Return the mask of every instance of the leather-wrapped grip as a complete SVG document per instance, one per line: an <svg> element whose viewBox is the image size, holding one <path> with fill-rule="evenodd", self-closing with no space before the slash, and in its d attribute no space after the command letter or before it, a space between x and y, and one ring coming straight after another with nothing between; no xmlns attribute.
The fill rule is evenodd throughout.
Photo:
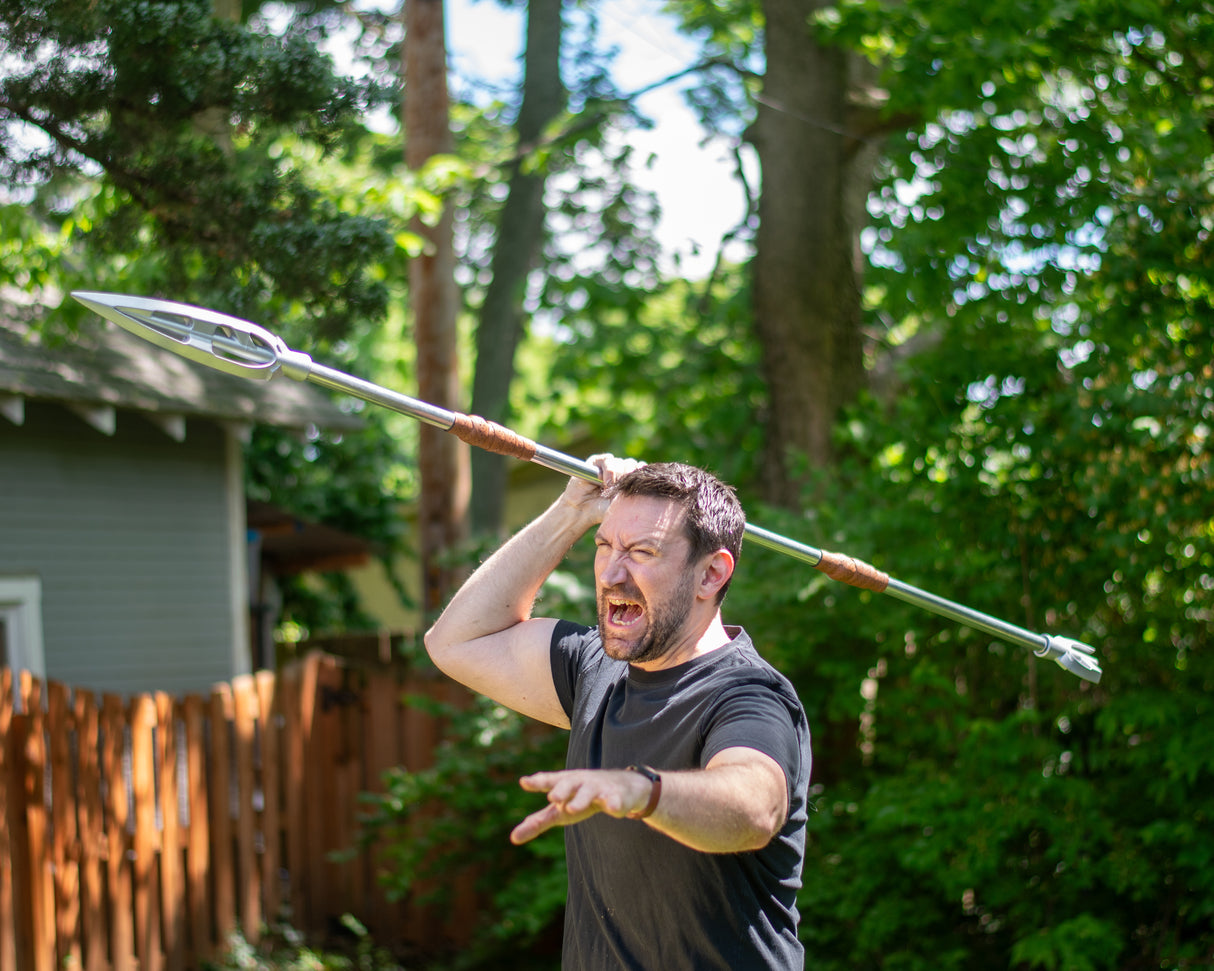
<svg viewBox="0 0 1214 971"><path fill-rule="evenodd" d="M889 582L889 576L869 564L846 555L823 550L821 559L814 568L824 573L832 579L863 589L884 592Z"/></svg>
<svg viewBox="0 0 1214 971"><path fill-rule="evenodd" d="M492 452L509 456L526 461L532 460L536 453L536 443L499 424L474 415L458 414L448 430L467 444Z"/></svg>

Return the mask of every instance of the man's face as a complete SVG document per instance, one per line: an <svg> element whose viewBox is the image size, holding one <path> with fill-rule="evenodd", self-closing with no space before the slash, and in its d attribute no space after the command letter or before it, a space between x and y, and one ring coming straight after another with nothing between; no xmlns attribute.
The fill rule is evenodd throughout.
<svg viewBox="0 0 1214 971"><path fill-rule="evenodd" d="M687 560L690 544L683 531L683 510L672 501L650 497L620 497L612 502L596 534L595 573L599 626L605 653L612 658L641 664L657 661L676 651L689 632L687 623L695 598L695 574Z"/></svg>

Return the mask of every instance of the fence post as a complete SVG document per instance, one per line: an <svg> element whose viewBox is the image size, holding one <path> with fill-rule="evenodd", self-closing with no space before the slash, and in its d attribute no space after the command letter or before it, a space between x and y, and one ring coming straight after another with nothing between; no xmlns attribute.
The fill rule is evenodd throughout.
<svg viewBox="0 0 1214 971"><path fill-rule="evenodd" d="M220 682L214 686L211 696L211 769L212 775L210 828L212 837L211 859L214 891L214 911L217 932L221 946L225 946L229 937L236 929L233 865L231 800L231 752L229 722L232 704L230 687Z"/></svg>
<svg viewBox="0 0 1214 971"><path fill-rule="evenodd" d="M77 808L81 859L80 866L83 948L83 966L87 971L108 968L102 885L102 863L105 853L104 823L101 780L99 714L95 697L91 692L77 689L74 694L74 716L77 728L78 750L78 784L81 800Z"/></svg>
<svg viewBox="0 0 1214 971"><path fill-rule="evenodd" d="M161 971L163 966L158 885L156 867L157 833L153 730L156 724L155 701L148 695L138 695L130 701L131 763L135 827L134 838L135 942L140 971Z"/></svg>
<svg viewBox="0 0 1214 971"><path fill-rule="evenodd" d="M159 804L161 821L160 856L160 897L166 962L169 971L185 971L185 882L183 873L180 831L181 809L176 713L173 698L164 692L157 692L154 696L156 719L156 760L160 782Z"/></svg>
<svg viewBox="0 0 1214 971"><path fill-rule="evenodd" d="M254 764L255 715L258 707L252 677L245 674L234 679L231 684L232 689L237 801L237 868L239 888L241 927L246 940L253 944L259 940L262 917L260 902L261 883L255 842L256 822L254 799L256 783Z"/></svg>
<svg viewBox="0 0 1214 971"><path fill-rule="evenodd" d="M41 682L33 681L23 686L24 713L13 715L10 723L8 757L10 768L10 827L13 839L13 876L16 919L15 931L17 966L22 971L53 971L55 955L54 892L51 880L44 787L46 758L41 707Z"/></svg>
<svg viewBox="0 0 1214 971"><path fill-rule="evenodd" d="M133 971L137 966L133 913L132 871L127 855L127 828L130 818L129 785L126 770L126 741L127 719L122 700L118 695L108 694L103 696L102 722L105 739L103 758L104 774L109 781L108 790L109 824L107 830L107 882L110 904L110 941L115 971Z"/></svg>
<svg viewBox="0 0 1214 971"><path fill-rule="evenodd" d="M14 842L9 820L10 808L9 792L13 789L12 762L8 750L11 741L10 727L14 711L12 670L4 667L0 672L0 971L16 971L15 920L13 887L12 883Z"/></svg>
<svg viewBox="0 0 1214 971"><path fill-rule="evenodd" d="M79 800L76 790L72 762L72 735L74 722L66 685L52 681L47 684L47 735L50 743L51 783L51 799L53 880L57 949L56 967L79 967L81 959L80 938L79 849L76 810Z"/></svg>
<svg viewBox="0 0 1214 971"><path fill-rule="evenodd" d="M265 918L270 921L279 920L281 904L280 868L281 864L281 820L280 815L282 779L278 701L278 679L273 671L256 672L255 678L257 690L261 731L261 773L263 798L262 827L264 841L262 879Z"/></svg>
<svg viewBox="0 0 1214 971"><path fill-rule="evenodd" d="M210 826L207 797L208 785L204 704L200 695L189 695L183 701L187 755L188 801L189 825L187 837L187 872L186 876L193 955L196 962L210 957L213 950L211 927L212 899L208 884L211 863Z"/></svg>
<svg viewBox="0 0 1214 971"><path fill-rule="evenodd" d="M297 661L285 668L280 677L279 694L284 721L283 732L286 741L282 747L283 763L285 862L289 879L287 903L294 923L300 927L307 927L309 918L305 861L306 834L304 788L304 717L302 709L303 681L303 669Z"/></svg>

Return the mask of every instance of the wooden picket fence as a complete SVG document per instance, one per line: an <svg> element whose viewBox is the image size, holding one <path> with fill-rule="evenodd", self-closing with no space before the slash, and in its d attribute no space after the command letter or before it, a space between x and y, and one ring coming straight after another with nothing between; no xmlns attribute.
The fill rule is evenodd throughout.
<svg viewBox="0 0 1214 971"><path fill-rule="evenodd" d="M394 940L427 952L456 945L477 904L466 886L451 914L439 917L413 905L388 901L376 878L376 851L356 849L360 792L377 791L383 771L394 765L418 769L429 765L442 728L438 717L404 700L410 694L461 704L461 689L432 674L353 664L316 652L278 673L262 672L216 686L208 697L147 694L127 698L93 693L0 670L0 971L50 971L64 967L93 971L178 971L196 968L223 949L234 931L256 943L266 924L284 917L290 926L315 938L350 913L371 929L377 944Z"/></svg>

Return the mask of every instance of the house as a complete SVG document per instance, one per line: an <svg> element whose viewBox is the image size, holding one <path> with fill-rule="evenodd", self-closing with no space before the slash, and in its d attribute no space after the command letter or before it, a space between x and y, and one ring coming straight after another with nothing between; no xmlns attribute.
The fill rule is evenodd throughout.
<svg viewBox="0 0 1214 971"><path fill-rule="evenodd" d="M366 543L256 505L251 521L243 487L242 439L257 422L290 429L357 427L359 422L315 387L286 379L258 383L211 370L150 345L98 317L85 319L76 338L61 344L41 339L30 325L48 309L9 292L0 298L0 664L102 692L197 692L258 666L265 648L263 572L337 561L347 566L367 559Z"/></svg>

